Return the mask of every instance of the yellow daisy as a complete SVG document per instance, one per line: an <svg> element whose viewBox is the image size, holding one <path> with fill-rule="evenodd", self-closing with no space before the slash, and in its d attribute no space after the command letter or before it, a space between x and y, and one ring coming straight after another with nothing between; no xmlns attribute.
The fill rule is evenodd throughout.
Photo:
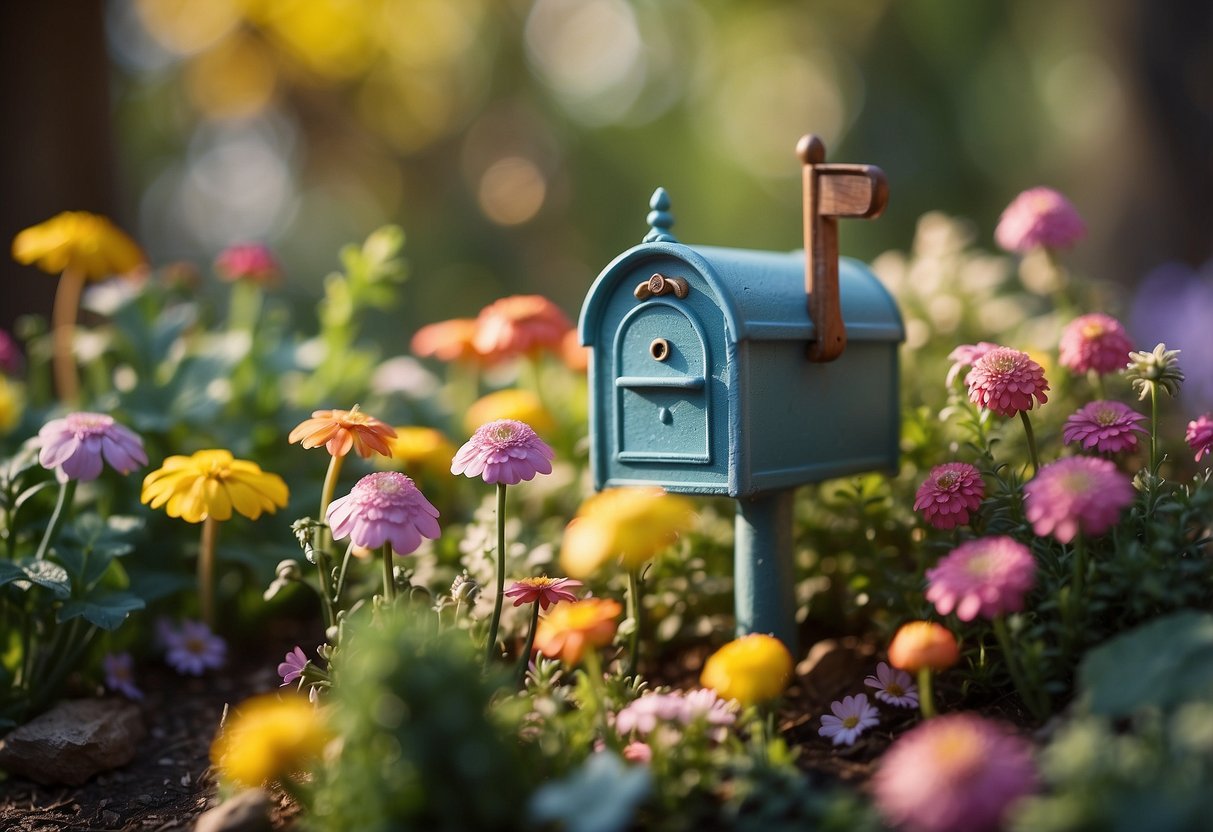
<svg viewBox="0 0 1213 832"><path fill-rule="evenodd" d="M199 451L191 456L174 455L167 458L161 468L148 474L143 482L141 501L154 509L164 507L168 515L196 523L212 518L220 521L230 519L233 511L255 520L264 512L272 513L287 504L289 493L286 483L277 475L265 472L253 462L234 459L229 451L212 449Z"/></svg>
<svg viewBox="0 0 1213 832"><path fill-rule="evenodd" d="M111 276L130 272L145 262L144 254L132 239L105 217L82 211L71 211L61 213L42 223L25 229L17 234L12 243L12 256L19 262L26 265L34 264L43 271L54 274L69 270L78 271L91 280L101 280Z"/></svg>

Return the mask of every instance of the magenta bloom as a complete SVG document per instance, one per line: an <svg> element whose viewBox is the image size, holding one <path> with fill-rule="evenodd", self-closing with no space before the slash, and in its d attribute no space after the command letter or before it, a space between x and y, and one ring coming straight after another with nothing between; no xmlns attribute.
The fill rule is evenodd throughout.
<svg viewBox="0 0 1213 832"><path fill-rule="evenodd" d="M39 462L44 467L55 471L57 479L62 483L68 480L89 481L96 479L103 469L103 461L124 475L148 462L140 437L108 415L86 412L77 412L46 423L39 432L40 445Z"/></svg>
<svg viewBox="0 0 1213 832"><path fill-rule="evenodd" d="M1026 517L1037 535L1051 535L1062 543L1069 543L1080 531L1089 535L1101 535L1117 523L1122 510L1133 502L1135 494L1131 481L1109 460L1085 456L1076 456L1059 460L1042 467L1036 476L1024 485Z"/></svg>
<svg viewBox="0 0 1213 832"><path fill-rule="evenodd" d="M1195 453L1195 461L1199 462L1203 456L1213 453L1213 413L1207 413L1188 423L1185 437L1189 446Z"/></svg>
<svg viewBox="0 0 1213 832"><path fill-rule="evenodd" d="M0 329L0 372L12 376L20 373L24 365L24 360L21 352L16 342L7 331Z"/></svg>
<svg viewBox="0 0 1213 832"><path fill-rule="evenodd" d="M248 243L233 245L224 250L215 260L215 268L220 277L228 281L250 280L256 283L271 283L277 280L281 274L280 266L269 249L261 244Z"/></svg>
<svg viewBox="0 0 1213 832"><path fill-rule="evenodd" d="M1086 235L1086 226L1073 205L1057 191L1044 187L1036 187L1021 193L1010 203L1001 216L995 232L995 240L1002 249L1021 254L1040 247L1053 249L1068 248Z"/></svg>
<svg viewBox="0 0 1213 832"><path fill-rule="evenodd" d="M955 548L934 567L925 571L928 584L926 599L934 603L941 616L954 611L961 621L971 621L978 616L988 619L1023 609L1024 597L1033 584L1036 570L1036 562L1028 548L1010 537L998 536L968 541Z"/></svg>
<svg viewBox="0 0 1213 832"><path fill-rule="evenodd" d="M539 603L541 610L546 610L550 605L564 601L575 601L578 597L569 589L583 586L580 581L567 578L550 578L545 576L522 579L513 583L503 594L514 599L514 607L529 603Z"/></svg>
<svg viewBox="0 0 1213 832"><path fill-rule="evenodd" d="M144 695L134 683L132 655L125 653L107 654L102 661L102 665L105 677L105 686L109 689L121 694L132 700L142 700Z"/></svg>
<svg viewBox="0 0 1213 832"><path fill-rule="evenodd" d="M647 692L620 710L615 719L615 729L622 738L634 733L643 736L650 734L661 724L687 726L700 720L713 728L722 730L736 721L736 714L734 706L709 689L699 689L683 693L678 691L667 693Z"/></svg>
<svg viewBox="0 0 1213 832"><path fill-rule="evenodd" d="M1048 401L1045 393L1049 387L1042 368L1025 353L1007 347L999 347L989 351L975 361L966 378L970 399L976 405L1007 417L1032 409L1037 401L1042 404Z"/></svg>
<svg viewBox="0 0 1213 832"><path fill-rule="evenodd" d="M879 712L869 702L866 694L860 693L831 703L832 714L823 715L821 719L822 725L819 729L819 736L831 738L834 745L852 745L866 729L879 724Z"/></svg>
<svg viewBox="0 0 1213 832"><path fill-rule="evenodd" d="M1070 322L1063 331L1059 347L1059 359L1061 364L1075 373L1082 374L1093 371L1101 375L1106 375L1123 369L1128 362L1128 355L1133 349L1133 344L1122 324L1113 317L1100 313L1083 315Z"/></svg>
<svg viewBox="0 0 1213 832"><path fill-rule="evenodd" d="M909 673L904 670L892 668L885 662L879 662L874 676L865 677L864 684L876 689L875 697L879 700L896 707L918 708L919 703L917 688L913 682Z"/></svg>
<svg viewBox="0 0 1213 832"><path fill-rule="evenodd" d="M925 481L920 486L915 496L914 509L922 512L926 521L937 529L951 529L970 521L970 513L978 509L984 496L984 483L978 470L968 463L952 462L934 467Z"/></svg>
<svg viewBox="0 0 1213 832"><path fill-rule="evenodd" d="M913 832L994 832L1000 828L1010 806L1036 789L1037 777L1029 743L1002 724L967 713L954 713L931 719L900 737L884 755L872 782L876 805L890 826Z"/></svg>
<svg viewBox="0 0 1213 832"><path fill-rule="evenodd" d="M160 635L166 646L166 663L180 674L200 676L207 670L221 667L226 661L227 646L223 639L213 633L204 622L187 620L181 623L180 630L166 624L161 630Z"/></svg>
<svg viewBox="0 0 1213 832"><path fill-rule="evenodd" d="M286 654L283 662L278 665L277 672L283 678L282 686L286 686L300 677L309 661L301 647L297 646Z"/></svg>
<svg viewBox="0 0 1213 832"><path fill-rule="evenodd" d="M1095 450L1101 453L1115 453L1134 450L1138 443L1137 433L1146 433L1142 424L1147 418L1121 402L1100 400L1089 403L1069 417L1063 429L1063 439L1066 444L1078 443L1085 450Z"/></svg>
<svg viewBox="0 0 1213 832"><path fill-rule="evenodd" d="M552 471L551 461L555 451L542 441L530 426L520 421L504 419L487 423L479 428L455 455L451 468L452 474L464 474L469 477L481 476L487 484L498 483L513 485L523 480L531 480L537 473L548 474Z"/></svg>
<svg viewBox="0 0 1213 832"><path fill-rule="evenodd" d="M363 477L346 496L333 501L327 510L326 519L335 539L348 538L357 546L373 550L389 542L396 555L411 554L421 545L422 537L436 539L440 534L438 511L417 488L412 479L398 471L375 472Z"/></svg>
<svg viewBox="0 0 1213 832"><path fill-rule="evenodd" d="M948 359L953 362L946 379L946 383L949 387L962 370L971 367L975 361L993 349L997 349L1000 345L990 342L983 342L973 345L961 345L957 347L949 354Z"/></svg>

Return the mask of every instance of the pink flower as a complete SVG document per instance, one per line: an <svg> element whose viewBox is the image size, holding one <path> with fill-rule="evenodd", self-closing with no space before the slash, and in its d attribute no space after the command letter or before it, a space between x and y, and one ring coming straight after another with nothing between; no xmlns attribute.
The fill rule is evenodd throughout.
<svg viewBox="0 0 1213 832"><path fill-rule="evenodd" d="M144 695L134 684L133 661L130 653L107 654L102 661L102 665L105 676L105 686L109 689L119 693L133 700L142 700Z"/></svg>
<svg viewBox="0 0 1213 832"><path fill-rule="evenodd" d="M1002 724L967 713L954 713L931 719L903 735L886 752L872 781L875 803L889 825L913 832L996 832L1013 803L1034 791L1037 781L1030 743Z"/></svg>
<svg viewBox="0 0 1213 832"><path fill-rule="evenodd" d="M545 610L552 604L564 601L575 601L578 597L569 589L582 586L580 581L567 578L550 578L546 576L541 576L521 579L515 582L504 592L504 596L514 598L514 607L529 603L539 603L541 610Z"/></svg>
<svg viewBox="0 0 1213 832"><path fill-rule="evenodd" d="M699 721L715 728L720 728L734 724L736 720L735 706L709 689L697 689L684 693L680 692L662 693L648 692L630 703L615 716L615 728L622 738L634 732L642 736L652 733L661 723L688 726Z"/></svg>
<svg viewBox="0 0 1213 832"><path fill-rule="evenodd" d="M451 468L452 474L464 474L469 477L482 476L485 482L513 485L523 480L531 480L538 473L549 474L552 470L551 461L554 457L554 451L542 441L530 426L520 421L504 419L483 424L455 455Z"/></svg>
<svg viewBox="0 0 1213 832"><path fill-rule="evenodd" d="M1077 317L1067 325L1062 334L1059 347L1059 359L1061 364L1077 374L1084 374L1091 370L1103 376L1125 368L1133 345L1121 322L1101 312Z"/></svg>
<svg viewBox="0 0 1213 832"><path fill-rule="evenodd" d="M970 521L969 513L978 510L984 495L984 483L978 470L968 463L952 462L934 467L927 478L918 489L913 507L923 513L925 520L937 529L951 529Z"/></svg>
<svg viewBox="0 0 1213 832"><path fill-rule="evenodd" d="M572 329L572 324L562 310L551 301L539 295L517 295L500 299L484 308L477 317L472 343L477 353L493 360L507 359L546 350L559 352L565 333Z"/></svg>
<svg viewBox="0 0 1213 832"><path fill-rule="evenodd" d="M1076 456L1059 460L1042 467L1036 476L1024 486L1026 517L1037 535L1051 535L1062 543L1069 543L1080 531L1089 535L1100 535L1117 523L1122 509L1133 502L1135 493L1129 478L1117 470L1110 460L1086 456Z"/></svg>
<svg viewBox="0 0 1213 832"><path fill-rule="evenodd" d="M1074 207L1066 198L1056 191L1045 187L1036 187L1021 193L1010 203L1001 216L995 232L995 239L999 246L1008 251L1022 253L1041 247L1055 249L1069 247L1086 235L1086 226Z"/></svg>
<svg viewBox="0 0 1213 832"><path fill-rule="evenodd" d="M103 461L124 475L148 462L141 440L136 434L107 415L87 412L77 412L46 423L39 432L41 447L38 460L43 467L54 470L60 483L68 480L89 481L96 479L102 473Z"/></svg>
<svg viewBox="0 0 1213 832"><path fill-rule="evenodd" d="M266 245L254 243L232 245L219 254L215 261L215 268L220 277L228 281L249 280L256 283L273 283L281 276L280 266Z"/></svg>
<svg viewBox="0 0 1213 832"><path fill-rule="evenodd" d="M335 539L349 538L353 545L374 550L388 542L397 555L412 554L420 545L423 537L433 539L439 536L438 511L417 488L412 479L399 472L387 471L369 474L357 482L349 494L332 502L327 511L326 520Z"/></svg>
<svg viewBox="0 0 1213 832"><path fill-rule="evenodd" d="M735 705L729 700L722 699L713 689L701 688L682 693L682 708L678 715L678 720L686 726L701 719L714 726L725 726L734 724L736 720Z"/></svg>
<svg viewBox="0 0 1213 832"><path fill-rule="evenodd" d="M1009 537L999 536L968 541L955 548L933 568L926 571L928 583L926 599L934 603L941 616L954 611L961 621L971 621L979 615L987 619L1022 609L1025 595L1034 582L1036 562L1028 548Z"/></svg>
<svg viewBox="0 0 1213 832"><path fill-rule="evenodd" d="M1146 421L1146 417L1121 402L1100 400L1089 403L1069 417L1063 429L1063 439L1066 444L1078 443L1085 450L1093 449L1101 453L1116 453L1134 450L1139 442L1136 433L1146 433L1141 423Z"/></svg>
<svg viewBox="0 0 1213 832"><path fill-rule="evenodd" d="M181 623L180 629L176 629L166 623L159 633L167 648L165 660L177 673L199 676L209 669L214 669L222 666L226 661L227 646L223 639L212 633L209 627L203 622L186 620Z"/></svg>
<svg viewBox="0 0 1213 832"><path fill-rule="evenodd" d="M1195 453L1195 461L1199 462L1204 456L1213 452L1213 412L1202 415L1188 424L1185 437L1188 444Z"/></svg>
<svg viewBox="0 0 1213 832"><path fill-rule="evenodd" d="M7 331L0 329L0 372L12 376L20 373L24 365L24 360L21 352L16 342Z"/></svg>
<svg viewBox="0 0 1213 832"><path fill-rule="evenodd" d="M831 738L834 745L852 745L867 728L879 725L879 713L869 702L866 694L861 693L853 696L846 696L842 700L831 703L832 715L823 715L821 719L822 725L818 732L820 736Z"/></svg>
<svg viewBox="0 0 1213 832"><path fill-rule="evenodd" d="M623 748L622 755L625 760L632 763L647 764L652 760L652 748L646 743L639 741L633 741Z"/></svg>
<svg viewBox="0 0 1213 832"><path fill-rule="evenodd" d="M966 378L970 399L976 405L1004 416L1013 416L1020 412L1031 410L1035 404L1034 398L1042 404L1048 401L1045 393L1049 387L1042 368L1025 353L1007 347L999 347L989 351L975 361Z"/></svg>
<svg viewBox="0 0 1213 832"><path fill-rule="evenodd" d="M309 660L301 647L297 646L286 654L283 662L278 665L277 670L283 681L281 686L285 686L298 679L302 674Z"/></svg>
<svg viewBox="0 0 1213 832"><path fill-rule="evenodd" d="M954 362L949 371L946 379L946 383L949 387L962 370L971 367L975 361L983 356L991 350L999 348L998 344L984 341L974 345L961 345L957 347L949 354L948 359Z"/></svg>
<svg viewBox="0 0 1213 832"><path fill-rule="evenodd" d="M865 685L876 689L875 697L888 704L898 707L917 708L919 703L917 688L913 683L910 674L903 670L891 668L885 661L877 664L876 675L865 677L864 681Z"/></svg>

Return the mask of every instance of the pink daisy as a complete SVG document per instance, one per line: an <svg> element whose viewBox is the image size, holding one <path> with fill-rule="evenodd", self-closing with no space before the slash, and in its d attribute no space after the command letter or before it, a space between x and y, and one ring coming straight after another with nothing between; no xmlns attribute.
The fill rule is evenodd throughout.
<svg viewBox="0 0 1213 832"><path fill-rule="evenodd" d="M524 480L531 480L537 473L548 474L552 471L551 461L554 457L554 450L542 441L530 426L520 421L504 419L483 424L455 455L451 468L452 474L464 474L469 477L481 476L487 484L500 483L512 485Z"/></svg>
<svg viewBox="0 0 1213 832"><path fill-rule="evenodd" d="M332 502L327 511L326 520L335 539L349 538L354 545L373 550L388 542L397 555L408 555L419 547L423 538L436 539L440 534L438 511L417 488L410 478L400 472L389 471L372 473L359 480L349 494Z"/></svg>
<svg viewBox="0 0 1213 832"><path fill-rule="evenodd" d="M647 692L630 703L618 712L615 719L615 727L621 738L633 733L644 736L654 731L659 723L677 721L684 708L679 693L665 693Z"/></svg>
<svg viewBox="0 0 1213 832"><path fill-rule="evenodd" d="M1069 543L1080 531L1089 535L1101 535L1116 524L1122 510L1133 502L1135 494L1131 481L1109 460L1085 456L1076 456L1059 460L1042 467L1037 475L1024 486L1026 516L1038 536L1051 535L1062 543Z"/></svg>
<svg viewBox="0 0 1213 832"><path fill-rule="evenodd" d="M300 678L309 660L301 647L297 646L286 654L283 662L278 665L277 670L283 681L281 686L285 686Z"/></svg>
<svg viewBox="0 0 1213 832"><path fill-rule="evenodd" d="M1008 251L1022 253L1041 247L1055 249L1069 247L1086 235L1086 226L1073 205L1057 191L1044 187L1036 187L1021 193L1010 203L1001 216L995 232L995 239L999 246Z"/></svg>
<svg viewBox="0 0 1213 832"><path fill-rule="evenodd" d="M1138 442L1137 433L1146 433L1142 424L1147 418L1121 402L1100 400L1087 404L1068 418L1063 429L1063 439L1066 444L1078 443L1085 450L1095 450L1101 453L1117 453L1136 449Z"/></svg>
<svg viewBox="0 0 1213 832"><path fill-rule="evenodd" d="M890 667L885 661L877 664L876 675L864 677L864 685L877 689L874 696L879 700L897 707L917 708L919 704L917 688L908 672Z"/></svg>
<svg viewBox="0 0 1213 832"><path fill-rule="evenodd" d="M978 470L968 463L952 462L934 467L925 481L920 486L915 496L914 509L922 512L926 521L937 529L951 529L970 521L969 513L977 510L984 496L984 483Z"/></svg>
<svg viewBox="0 0 1213 832"><path fill-rule="evenodd" d="M187 620L181 623L180 630L166 624L159 633L165 642L166 650L165 662L180 674L200 676L207 670L221 667L226 662L227 646L224 640L213 633L204 622Z"/></svg>
<svg viewBox="0 0 1213 832"><path fill-rule="evenodd" d="M1213 412L1202 415L1188 424L1185 437L1188 444L1195 453L1195 461L1199 462L1204 456L1213 452Z"/></svg>
<svg viewBox="0 0 1213 832"><path fill-rule="evenodd" d="M105 686L109 689L121 694L131 700L142 700L144 695L134 683L133 662L131 655L125 652L114 654L107 654L102 661L102 665L105 677Z"/></svg>
<svg viewBox="0 0 1213 832"><path fill-rule="evenodd" d="M46 423L39 432L40 450L39 461L42 466L55 471L57 479L62 483L68 480L91 481L100 476L103 468L103 460L120 473L126 474L138 467L146 465L148 460L139 436L107 415L87 412L77 412Z"/></svg>
<svg viewBox="0 0 1213 832"><path fill-rule="evenodd" d="M996 347L976 360L966 378L970 399L976 405L1007 417L1032 409L1037 401L1042 404L1048 401L1045 392L1050 388L1042 368L1025 353L1007 347Z"/></svg>
<svg viewBox="0 0 1213 832"><path fill-rule="evenodd" d="M1084 374L1092 370L1103 376L1123 369L1127 362L1129 353L1133 351L1133 344L1121 323L1113 317L1100 313L1093 313L1076 318L1067 325L1062 334L1059 346L1059 359L1061 364L1077 374Z"/></svg>
<svg viewBox="0 0 1213 832"><path fill-rule="evenodd" d="M256 283L272 283L280 277L281 269L269 248L262 244L248 243L232 245L219 254L215 261L215 268L220 277L228 281L249 280Z"/></svg>
<svg viewBox="0 0 1213 832"><path fill-rule="evenodd" d="M1034 582L1036 562L1028 548L1009 537L999 536L968 541L955 548L934 567L925 571L928 584L926 599L934 603L941 616L954 611L961 621L971 621L978 616L988 619L1023 608L1024 597Z"/></svg>
<svg viewBox="0 0 1213 832"><path fill-rule="evenodd" d="M929 720L900 737L884 755L872 783L876 805L890 826L914 832L992 832L1001 828L1010 806L1036 789L1037 779L1030 743L1002 724L967 713L953 713Z"/></svg>
<svg viewBox="0 0 1213 832"><path fill-rule="evenodd" d="M962 369L970 368L975 361L993 349L997 349L1000 345L990 342L983 342L973 345L961 345L957 347L949 354L948 359L953 362L946 379L946 385L951 385Z"/></svg>
<svg viewBox="0 0 1213 832"><path fill-rule="evenodd" d="M546 610L550 605L564 601L576 601L577 597L570 589L582 586L580 581L567 578L550 578L546 576L541 576L521 579L515 582L505 591L504 596L514 598L514 607L529 603L539 603L541 610Z"/></svg>
<svg viewBox="0 0 1213 832"><path fill-rule="evenodd" d="M852 745L865 730L879 724L879 712L869 702L866 694L860 693L831 703L832 714L823 715L821 719L822 725L818 732L820 736L831 738L834 745Z"/></svg>

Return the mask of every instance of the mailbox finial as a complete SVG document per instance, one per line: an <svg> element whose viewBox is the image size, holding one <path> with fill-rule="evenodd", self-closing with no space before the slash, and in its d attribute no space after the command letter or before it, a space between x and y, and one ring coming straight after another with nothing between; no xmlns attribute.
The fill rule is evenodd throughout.
<svg viewBox="0 0 1213 832"><path fill-rule="evenodd" d="M797 153L803 165L804 199L805 275L808 311L816 329L816 337L808 346L808 359L817 362L833 361L846 347L846 331L841 311L839 294L837 222L839 217L874 218L884 210L888 196L887 180L881 169L872 165L825 164L825 145L819 137L806 134L797 143Z"/></svg>
<svg viewBox="0 0 1213 832"><path fill-rule="evenodd" d="M670 197L664 188L658 187L653 194L649 202L650 210L645 220L651 228L643 238L643 242L679 242L669 231L675 221L674 216L670 211Z"/></svg>

